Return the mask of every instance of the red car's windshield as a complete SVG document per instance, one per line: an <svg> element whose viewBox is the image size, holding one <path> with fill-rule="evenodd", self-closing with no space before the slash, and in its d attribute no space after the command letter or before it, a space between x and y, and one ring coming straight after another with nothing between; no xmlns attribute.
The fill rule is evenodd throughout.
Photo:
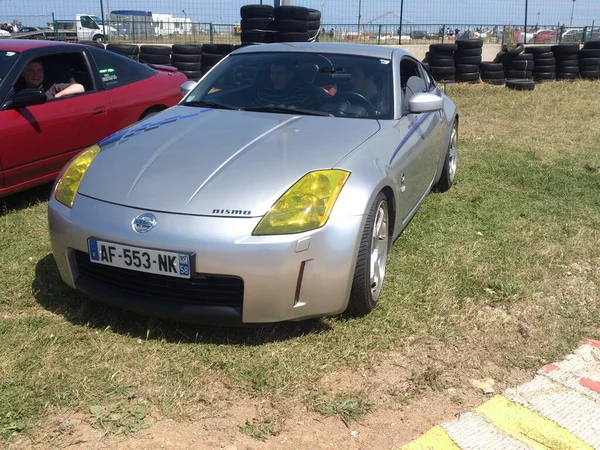
<svg viewBox="0 0 600 450"><path fill-rule="evenodd" d="M0 50L0 82L4 78L10 69L18 58L19 53L11 51Z"/></svg>

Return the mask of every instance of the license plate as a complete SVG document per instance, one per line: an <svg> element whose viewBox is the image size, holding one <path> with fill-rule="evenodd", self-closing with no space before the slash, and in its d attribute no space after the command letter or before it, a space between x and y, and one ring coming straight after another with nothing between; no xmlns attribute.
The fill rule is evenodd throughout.
<svg viewBox="0 0 600 450"><path fill-rule="evenodd" d="M181 278L190 278L193 271L192 262L192 255L188 253L181 253L136 247L98 240L94 238L88 238L88 246L90 261L94 263L138 271Z"/></svg>

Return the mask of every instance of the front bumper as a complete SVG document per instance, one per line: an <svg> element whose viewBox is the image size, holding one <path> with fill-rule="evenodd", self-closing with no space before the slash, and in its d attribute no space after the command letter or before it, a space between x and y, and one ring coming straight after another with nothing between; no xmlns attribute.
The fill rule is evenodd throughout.
<svg viewBox="0 0 600 450"><path fill-rule="evenodd" d="M184 322L216 324L270 323L339 314L346 309L353 277L357 253L365 217L355 216L332 219L321 229L296 235L260 236L250 235L261 218L227 218L183 215L144 210L107 203L78 194L72 210L51 198L48 208L50 239L56 262L62 279L70 286L89 296L128 310ZM195 253L195 271L202 276L232 277L243 280L243 292L240 304L207 305L178 299L150 297L133 292L125 286L116 288L82 276L79 272L76 258L88 253L87 241L90 236L127 245L173 251ZM131 220L143 212L152 212L157 218L158 225L148 233L138 234L132 229Z"/></svg>

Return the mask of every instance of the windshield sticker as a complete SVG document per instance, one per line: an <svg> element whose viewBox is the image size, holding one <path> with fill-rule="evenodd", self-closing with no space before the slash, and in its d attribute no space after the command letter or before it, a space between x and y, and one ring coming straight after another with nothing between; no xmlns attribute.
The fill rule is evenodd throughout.
<svg viewBox="0 0 600 450"><path fill-rule="evenodd" d="M117 76L117 75L104 74L102 77L102 81L103 83L107 83L112 81L116 81L118 77Z"/></svg>
<svg viewBox="0 0 600 450"><path fill-rule="evenodd" d="M380 63L386 65L390 63L390 60L382 59L380 59Z"/></svg>
<svg viewBox="0 0 600 450"><path fill-rule="evenodd" d="M101 74L112 73L114 73L115 70L112 68L108 68L106 69L102 69L98 72Z"/></svg>
<svg viewBox="0 0 600 450"><path fill-rule="evenodd" d="M5 56L10 57L16 55L16 52L7 51Z"/></svg>

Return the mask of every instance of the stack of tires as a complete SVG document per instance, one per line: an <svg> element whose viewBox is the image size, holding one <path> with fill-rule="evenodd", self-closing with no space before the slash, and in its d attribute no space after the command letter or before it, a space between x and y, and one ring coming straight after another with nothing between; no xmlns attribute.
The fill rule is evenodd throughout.
<svg viewBox="0 0 600 450"><path fill-rule="evenodd" d="M505 75L506 79L533 80L533 72L535 64L534 61L534 55L530 53L525 53L521 47L522 51L518 54L506 57L504 62Z"/></svg>
<svg viewBox="0 0 600 450"><path fill-rule="evenodd" d="M575 80L579 78L579 44L561 44L550 47L556 59L556 80Z"/></svg>
<svg viewBox="0 0 600 450"><path fill-rule="evenodd" d="M118 53L133 59L137 60L140 52L139 46L135 44L116 44L110 43L106 45L106 49L113 52ZM104 47L103 44L94 43L95 46L100 46Z"/></svg>
<svg viewBox="0 0 600 450"><path fill-rule="evenodd" d="M579 51L578 56L580 76L585 79L596 80L600 79L600 41L589 41L584 44L583 48Z"/></svg>
<svg viewBox="0 0 600 450"><path fill-rule="evenodd" d="M455 79L458 82L464 82L475 83L479 82L480 65L482 62L482 54L483 40L479 39L459 39L455 41L457 48L454 59L456 72Z"/></svg>
<svg viewBox="0 0 600 450"><path fill-rule="evenodd" d="M524 52L533 55L533 77L534 81L541 82L556 80L556 60L550 46L532 46L526 48Z"/></svg>
<svg viewBox="0 0 600 450"><path fill-rule="evenodd" d="M306 42L315 40L318 36L320 28L321 12L317 10L298 6L278 6L274 8L274 19L273 28L275 31L272 37L272 42Z"/></svg>
<svg viewBox="0 0 600 450"><path fill-rule="evenodd" d="M202 44L172 44L171 64L174 66L190 80L198 81L202 76Z"/></svg>
<svg viewBox="0 0 600 450"><path fill-rule="evenodd" d="M245 5L240 8L241 23L240 21L241 33L240 37L242 45L248 45L272 42L272 38L274 30L273 26L274 18L274 9L272 5L253 4L251 5Z"/></svg>
<svg viewBox="0 0 600 450"><path fill-rule="evenodd" d="M429 47L429 53L427 57L427 61L431 74L436 81L445 82L454 82L456 73L455 62L455 53L458 48L456 44L431 44Z"/></svg>
<svg viewBox="0 0 600 450"><path fill-rule="evenodd" d="M203 44L202 49L201 68L201 72L202 76L207 73L210 69L222 59L234 50L234 45L228 44Z"/></svg>
<svg viewBox="0 0 600 450"><path fill-rule="evenodd" d="M486 83L494 85L504 85L504 70L502 62L482 62L479 67L481 80Z"/></svg>
<svg viewBox="0 0 600 450"><path fill-rule="evenodd" d="M141 45L139 51L139 61L144 62L151 64L164 65L171 65L171 45Z"/></svg>

